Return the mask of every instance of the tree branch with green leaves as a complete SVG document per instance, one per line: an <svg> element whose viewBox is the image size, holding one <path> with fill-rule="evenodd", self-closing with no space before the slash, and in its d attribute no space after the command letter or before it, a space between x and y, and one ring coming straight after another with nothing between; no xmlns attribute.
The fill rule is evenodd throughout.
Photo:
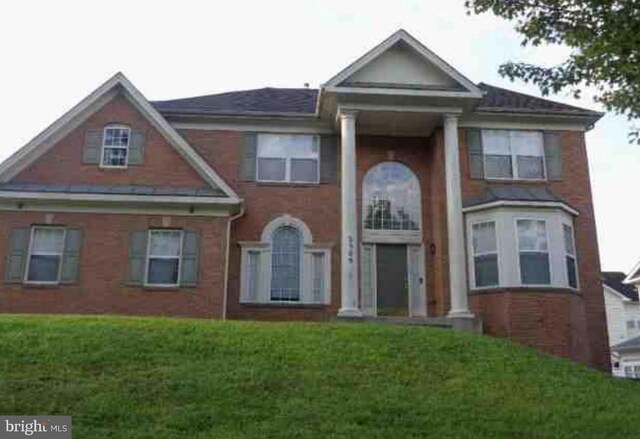
<svg viewBox="0 0 640 439"><path fill-rule="evenodd" d="M609 111L624 115L630 120L640 118L640 0L465 0L468 13L480 14L490 12L499 17L515 22L515 30L523 36L522 46L539 46L543 44L561 44L571 48L571 54L559 65L547 67L521 62L507 62L499 67L500 74L513 80L518 79L537 85L544 96L562 91L570 91L577 99L585 87L593 87L595 91L595 100L600 103ZM640 143L640 130L634 127L629 134L632 140Z"/></svg>

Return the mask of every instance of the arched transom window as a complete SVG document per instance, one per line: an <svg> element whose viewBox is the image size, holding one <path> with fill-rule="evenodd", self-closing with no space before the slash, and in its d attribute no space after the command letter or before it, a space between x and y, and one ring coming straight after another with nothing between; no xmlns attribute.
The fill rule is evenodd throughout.
<svg viewBox="0 0 640 439"><path fill-rule="evenodd" d="M298 301L300 297L301 267L302 238L298 229L288 225L278 227L273 234L272 243L272 253L271 300L276 301Z"/></svg>
<svg viewBox="0 0 640 439"><path fill-rule="evenodd" d="M420 213L421 209L419 181L413 172L405 165L397 162L385 162L377 165L368 171L364 178L363 185L363 225L365 230L378 231L420 231Z"/></svg>

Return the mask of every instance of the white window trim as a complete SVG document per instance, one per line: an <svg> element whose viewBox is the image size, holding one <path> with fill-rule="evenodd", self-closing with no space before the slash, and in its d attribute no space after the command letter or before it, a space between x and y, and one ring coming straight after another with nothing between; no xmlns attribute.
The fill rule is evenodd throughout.
<svg viewBox="0 0 640 439"><path fill-rule="evenodd" d="M24 284L43 285L56 285L60 283L64 253L65 249L66 235L67 231L65 227L59 226L43 226L37 225L31 227L27 258L23 280ZM60 259L58 267L57 279L54 281L45 281L29 280L28 278L31 261L33 255L33 248L35 233L37 229L50 229L63 230L63 237L62 239L63 245L60 253L38 253L35 255L55 256L59 256Z"/></svg>
<svg viewBox="0 0 640 439"><path fill-rule="evenodd" d="M488 176L486 170L487 170L485 149L483 143L483 171L485 180L510 181L548 181L546 159L544 147L544 135L542 132L535 130L513 130L491 129L483 129L480 134L482 137L482 132L487 131L507 131L509 134L509 151L511 159L512 175L511 177L498 177ZM512 133L517 131L534 132L540 133L542 136L542 154L543 174L543 178L523 178L518 175L517 159L518 155L514 153L511 143L511 137ZM484 142L484 138L482 138L481 142Z"/></svg>
<svg viewBox="0 0 640 439"><path fill-rule="evenodd" d="M467 264L470 290L477 291L496 289L521 288L546 290L551 289L569 290L577 294L580 290L580 283L577 288L569 287L566 265L562 224L571 225L573 221L571 216L561 209L546 209L526 208L521 207L500 207L489 210L465 213L465 222L467 241ZM519 250L517 223L518 219L537 220L544 220L546 224L547 250L549 258L550 284L536 285L522 284L520 271ZM476 287L475 280L474 258L472 236L474 224L494 221L496 225L496 238L498 254L499 286ZM579 266L579 250L576 246L576 266Z"/></svg>
<svg viewBox="0 0 640 439"><path fill-rule="evenodd" d="M564 248L565 252L564 251L565 257L569 256L573 257L575 266L576 286L574 287L569 284L569 277L568 268L566 268L566 259L565 262L565 268L567 279L567 286L572 289L578 291L580 288L580 280L578 262L577 253L577 249L575 237L575 230L572 224L568 223L570 222L562 221L562 227L566 226L570 228L571 232L571 236L574 252L573 256L566 252L566 248ZM564 234L564 228L563 231Z"/></svg>
<svg viewBox="0 0 640 439"><path fill-rule="evenodd" d="M160 288L172 288L179 287L181 280L182 258L182 251L184 236L184 231L179 229L151 229L147 231L147 244L145 268L144 285L145 287ZM173 284L157 284L149 282L149 271L150 261L152 257L151 252L151 235L156 232L180 232L179 254L177 258L178 260L178 265L177 282ZM176 256L153 256L153 259L176 259Z"/></svg>
<svg viewBox="0 0 640 439"><path fill-rule="evenodd" d="M518 257L516 259L516 263L521 285L530 288L547 288L553 286L553 266L551 254L551 242L549 232L549 222L545 219L533 216L529 217L524 216L514 218L514 228L516 235L516 248ZM549 274L549 284L524 284L522 281L522 275L520 261L520 255L523 253L532 253L539 254L546 253L548 262ZM523 250L521 249L520 238L517 225L518 221L540 221L544 222L546 244L547 248L546 252L539 251ZM564 239L561 244L564 248Z"/></svg>
<svg viewBox="0 0 640 439"><path fill-rule="evenodd" d="M321 141L320 136L316 134L296 133L263 132L257 134L256 147L255 171L256 181L262 183L291 184L307 184L312 185L320 183L321 169ZM291 159L311 159L308 157L293 157L289 155L285 157L260 157L260 135L286 135L305 136L312 137L314 142L317 146L317 179L314 181L303 181L291 180ZM259 165L260 158L264 158L285 159L285 180L269 180L260 178Z"/></svg>
<svg viewBox="0 0 640 439"><path fill-rule="evenodd" d="M275 219L265 226L262 233L260 242L240 242L241 250L241 271L240 302L247 304L269 304L285 306L329 305L331 300L331 245L319 244L314 244L311 232L304 222L287 214ZM289 226L298 229L302 240L300 275L300 300L271 300L272 258L272 234L282 226ZM320 300L314 299L313 282L314 271L313 262L313 256L322 254L323 262L323 288ZM249 288L251 284L249 271L248 260L250 252L257 252L259 256L258 261L259 265L258 269L257 290L255 296L251 298Z"/></svg>
<svg viewBox="0 0 640 439"><path fill-rule="evenodd" d="M469 247L471 256L470 267L473 274L470 278L473 290L491 289L500 288L502 272L501 267L500 268L501 263L498 220L492 219L488 219L486 220L471 221L469 227L469 240L470 244ZM477 286L475 270L475 257L487 255L491 255L496 254L498 274L498 284L493 285ZM485 224L488 223L493 223L494 225L496 248L495 252L487 252L476 254L473 245L473 229L475 225Z"/></svg>
<svg viewBox="0 0 640 439"><path fill-rule="evenodd" d="M129 158L130 153L131 135L131 128L125 125L112 124L104 127L103 130L100 163L100 168L120 169L124 169L128 168ZM126 130L128 133L128 141L126 147L121 146L117 147L105 145L106 139L106 133L108 129L115 129ZM105 164L104 161L105 153L105 149L126 149L125 160L125 164L121 166Z"/></svg>

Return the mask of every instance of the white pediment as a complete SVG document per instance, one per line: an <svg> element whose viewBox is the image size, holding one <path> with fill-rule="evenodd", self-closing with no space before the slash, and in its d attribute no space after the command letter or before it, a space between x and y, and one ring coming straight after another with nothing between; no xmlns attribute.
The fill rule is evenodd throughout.
<svg viewBox="0 0 640 439"><path fill-rule="evenodd" d="M386 86L403 86L419 88L450 89L462 88L460 84L432 63L417 55L415 51L405 44L399 42L381 54L365 66L344 80L340 85L359 85L368 86L373 85Z"/></svg>
<svg viewBox="0 0 640 439"><path fill-rule="evenodd" d="M336 91L343 89L371 89L408 90L430 92L450 92L466 94L475 97L481 97L482 93L473 83L405 31L399 30L332 78L324 85L325 89Z"/></svg>

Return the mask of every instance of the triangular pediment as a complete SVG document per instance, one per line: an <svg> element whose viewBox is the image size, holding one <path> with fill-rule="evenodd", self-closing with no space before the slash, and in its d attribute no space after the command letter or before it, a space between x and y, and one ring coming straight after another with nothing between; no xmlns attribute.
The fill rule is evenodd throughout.
<svg viewBox="0 0 640 439"><path fill-rule="evenodd" d="M137 88L121 73L117 73L46 129L30 142L0 164L0 183L8 182L28 166L36 161L68 134L117 96L122 95L137 109L167 142L212 188L219 190L232 200L238 200L238 197L231 188L182 137L147 100Z"/></svg>
<svg viewBox="0 0 640 439"><path fill-rule="evenodd" d="M481 97L482 93L473 83L405 31L400 30L378 45L328 81L323 88L338 91L345 89L379 89L435 92L439 91L464 93L474 97Z"/></svg>

